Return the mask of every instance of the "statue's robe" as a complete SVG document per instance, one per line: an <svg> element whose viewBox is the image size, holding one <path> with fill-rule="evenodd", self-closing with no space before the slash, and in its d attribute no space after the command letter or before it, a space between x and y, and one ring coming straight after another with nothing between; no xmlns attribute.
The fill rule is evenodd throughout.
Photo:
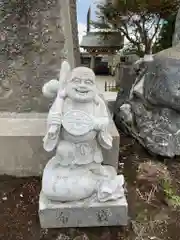
<svg viewBox="0 0 180 240"><path fill-rule="evenodd" d="M97 96L97 101L86 102L88 103L82 102L82 103L74 101L67 96L64 99L58 96L57 97L49 112L48 116L47 125L47 133L52 125L58 125L59 127L55 138L51 139L46 135L44 139L44 146L45 150L50 151L57 147L57 156L58 154L58 148L63 149L60 145L69 142L69 146L71 146L72 151L71 156L73 153L75 158L73 164L83 165L88 164L93 162L98 163L102 163L103 159L101 149L101 147L107 148L111 148L112 139L108 133L107 129L109 124L109 115L105 104L101 97ZM85 135L78 136L74 136L70 133L66 131L62 124L62 120L64 115L71 110L83 111L94 119L96 125L98 125L100 129L99 130L93 129ZM71 160L64 152L65 158L61 157L60 161L62 165L69 165ZM58 156L63 156L60 152Z"/></svg>

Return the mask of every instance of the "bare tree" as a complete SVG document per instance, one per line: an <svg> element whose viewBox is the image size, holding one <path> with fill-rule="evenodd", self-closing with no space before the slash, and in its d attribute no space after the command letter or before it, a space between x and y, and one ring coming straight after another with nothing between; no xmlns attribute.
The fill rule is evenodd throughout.
<svg viewBox="0 0 180 240"><path fill-rule="evenodd" d="M149 4L149 6L145 0L141 0L137 3L132 1L124 0L119 0L117 5L112 4L98 5L97 17L101 20L93 23L96 28L105 29L109 29L118 31L122 33L128 41L127 48L133 48L136 52L140 56L151 53L155 41L158 36L162 26L163 22L162 5L158 5L159 8L156 8ZM165 8L163 11L165 12Z"/></svg>

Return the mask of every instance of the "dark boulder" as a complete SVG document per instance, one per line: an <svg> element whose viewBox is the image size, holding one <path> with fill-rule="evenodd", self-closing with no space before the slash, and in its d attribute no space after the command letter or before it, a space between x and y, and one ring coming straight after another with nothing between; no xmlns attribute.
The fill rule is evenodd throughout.
<svg viewBox="0 0 180 240"><path fill-rule="evenodd" d="M114 113L114 117L116 125L119 129L123 130L127 133L129 133L133 136L149 151L155 154L168 157L173 157L176 155L180 155L180 66L180 44L156 54L151 62L145 63L146 67L145 70L141 76L136 78L135 84L132 87L130 92L128 92L128 96L124 97L122 93L119 93L117 99L115 106L116 106L116 110Z"/></svg>

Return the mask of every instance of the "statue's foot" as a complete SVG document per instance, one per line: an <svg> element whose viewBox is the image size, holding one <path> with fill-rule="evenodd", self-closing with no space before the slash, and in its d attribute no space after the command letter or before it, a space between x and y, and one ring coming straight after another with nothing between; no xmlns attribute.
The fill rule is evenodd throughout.
<svg viewBox="0 0 180 240"><path fill-rule="evenodd" d="M102 181L99 185L98 187L98 191L97 196L98 194L98 199L100 202L104 202L112 200L116 200L124 196L124 187L123 189L124 181L124 176L122 175L118 175L113 178L115 179L106 180Z"/></svg>
<svg viewBox="0 0 180 240"><path fill-rule="evenodd" d="M75 201L81 200L89 197L96 191L97 187L97 179L95 179L93 174L91 171L82 169L72 169L68 167L57 166L59 167L53 169L53 165L57 162L53 160L51 160L53 164L51 164L52 166L51 168L50 165L45 168L42 181L42 190L45 195L51 200L58 201L62 202Z"/></svg>
<svg viewBox="0 0 180 240"><path fill-rule="evenodd" d="M103 202L104 202L112 200L116 200L124 196L124 187L123 189L124 181L124 176L122 175L117 175L116 169L114 167L110 166L107 165L103 166L100 164L92 164L91 166L92 168L91 172L92 171L94 175L94 178L97 179L98 184L97 185L97 195L98 201Z"/></svg>

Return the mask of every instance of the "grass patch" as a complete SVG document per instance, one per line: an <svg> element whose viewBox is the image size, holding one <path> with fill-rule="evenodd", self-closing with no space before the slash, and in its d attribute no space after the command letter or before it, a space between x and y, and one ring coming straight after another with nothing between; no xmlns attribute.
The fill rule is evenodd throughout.
<svg viewBox="0 0 180 240"><path fill-rule="evenodd" d="M108 91L113 92L119 92L120 91L120 87L113 87L108 89L110 90Z"/></svg>
<svg viewBox="0 0 180 240"><path fill-rule="evenodd" d="M180 195L179 197L176 193L176 191L173 187L170 181L166 180L163 180L162 183L162 185L165 196L171 205L175 207L180 207Z"/></svg>

